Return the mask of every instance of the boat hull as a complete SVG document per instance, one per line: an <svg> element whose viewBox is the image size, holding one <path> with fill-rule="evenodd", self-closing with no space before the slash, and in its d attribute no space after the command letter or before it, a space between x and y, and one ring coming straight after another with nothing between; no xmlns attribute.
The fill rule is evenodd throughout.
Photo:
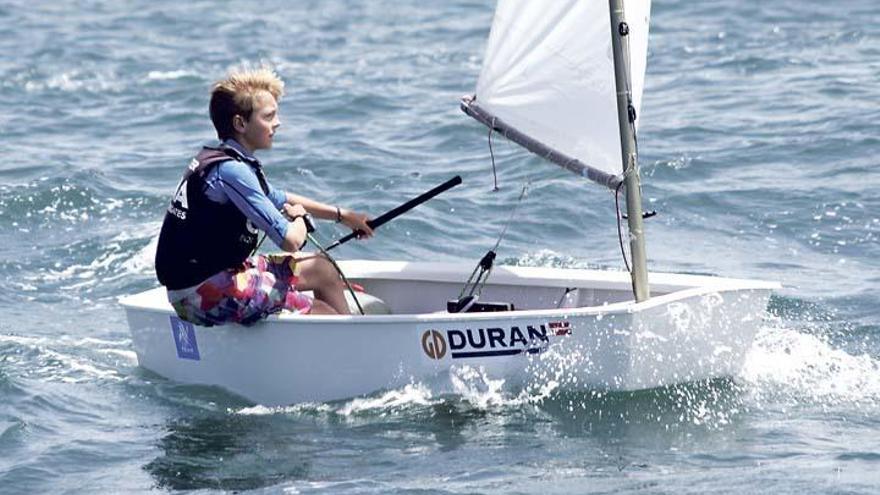
<svg viewBox="0 0 880 495"><path fill-rule="evenodd" d="M623 301L599 306L489 313L448 314L442 312L404 315L350 316L275 316L249 328L236 325L200 327L178 320L168 305L155 302L165 294L158 288L123 300L132 334L133 346L141 366L178 382L220 386L256 403L274 405L342 399L417 382L443 384L458 368L471 367L493 379L504 379L507 386L543 386L546 380L568 389L635 390L737 374L761 322L774 284L741 284L709 284L670 292L641 303Z"/></svg>

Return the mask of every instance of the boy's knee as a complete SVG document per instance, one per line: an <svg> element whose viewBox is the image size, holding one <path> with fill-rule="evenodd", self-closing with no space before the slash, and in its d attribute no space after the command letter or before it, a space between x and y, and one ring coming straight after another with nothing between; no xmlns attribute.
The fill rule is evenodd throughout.
<svg viewBox="0 0 880 495"><path fill-rule="evenodd" d="M331 281L339 281L339 275L336 269L330 261L322 257L320 260L320 269L323 276L327 279Z"/></svg>

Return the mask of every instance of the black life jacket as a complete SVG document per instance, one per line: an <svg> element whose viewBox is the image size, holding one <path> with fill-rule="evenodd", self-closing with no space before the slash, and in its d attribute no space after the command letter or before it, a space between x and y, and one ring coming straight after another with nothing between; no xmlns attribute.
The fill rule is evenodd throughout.
<svg viewBox="0 0 880 495"><path fill-rule="evenodd" d="M264 193L268 194L268 186L260 164L256 159L245 156L230 146L223 144L216 148L204 147L192 161L184 173L165 216L159 238L155 262L156 271L159 282L171 291L196 285L222 270L239 267L256 247L258 234L242 212L231 201L223 204L212 201L205 194L205 177L209 171L220 163L232 159L247 163L255 172Z"/></svg>

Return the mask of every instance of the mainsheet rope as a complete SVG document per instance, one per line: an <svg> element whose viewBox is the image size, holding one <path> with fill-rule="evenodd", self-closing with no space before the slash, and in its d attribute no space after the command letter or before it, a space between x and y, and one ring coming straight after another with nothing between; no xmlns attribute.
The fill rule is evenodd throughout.
<svg viewBox="0 0 880 495"><path fill-rule="evenodd" d="M352 286L336 262L323 246L311 233L307 232L306 235L306 239L316 246L320 253L327 258L345 284L357 307L361 315L364 315L365 313L358 299ZM265 240L267 235L264 231L262 237L252 252L251 256L255 255ZM286 215L282 210L282 214Z"/></svg>
<svg viewBox="0 0 880 495"><path fill-rule="evenodd" d="M307 232L306 237L313 245L317 247L321 254L327 258L334 268L346 286L356 305L361 315L364 315L365 313L358 299L352 286L335 260L327 251L322 244L318 242L312 234Z"/></svg>
<svg viewBox="0 0 880 495"><path fill-rule="evenodd" d="M497 251L523 200L531 183L531 175L523 185L519 196L492 249L487 252L481 259L470 275L459 295L458 300L460 306L458 312L466 311L479 297L486 282L494 266L494 261L497 255ZM493 125L489 127L488 144L492 166L494 191L499 191L497 179L497 172L491 138L494 128L494 119Z"/></svg>

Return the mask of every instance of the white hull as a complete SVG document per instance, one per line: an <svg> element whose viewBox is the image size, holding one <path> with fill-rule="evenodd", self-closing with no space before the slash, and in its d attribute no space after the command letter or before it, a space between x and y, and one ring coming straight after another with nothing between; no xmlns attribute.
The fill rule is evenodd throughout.
<svg viewBox="0 0 880 495"><path fill-rule="evenodd" d="M653 298L638 304L632 302L629 274L623 272L519 267L496 267L481 299L514 302L518 310L510 312L449 314L444 311L446 300L456 297L472 266L457 264L353 261L340 263L350 279L387 302L395 315L315 316L278 315L252 327L233 325L204 328L176 322L162 287L123 298L140 366L179 382L220 386L259 404L274 405L342 399L418 381L433 382L448 376L453 367L470 366L512 384L529 383L551 369L554 376L563 376L565 389L635 390L737 374L762 319L771 291L780 287L776 283L673 274L650 274ZM566 288L578 288L562 298Z"/></svg>

